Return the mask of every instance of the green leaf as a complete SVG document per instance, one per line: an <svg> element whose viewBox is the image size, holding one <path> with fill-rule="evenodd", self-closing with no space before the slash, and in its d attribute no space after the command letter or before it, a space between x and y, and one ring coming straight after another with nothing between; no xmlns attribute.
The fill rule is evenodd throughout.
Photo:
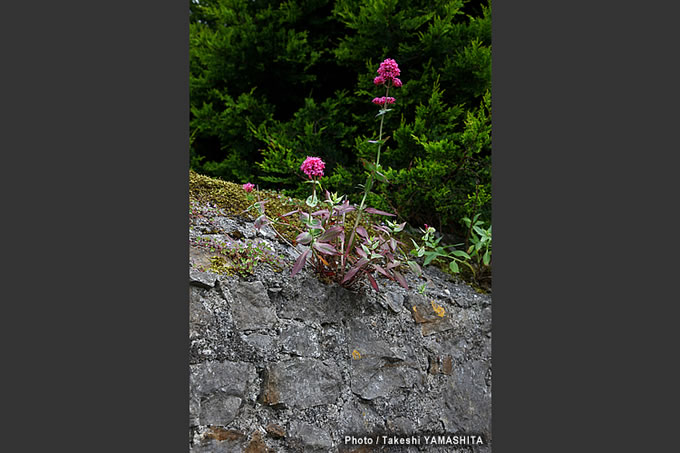
<svg viewBox="0 0 680 453"><path fill-rule="evenodd" d="M374 173L376 180L377 180L384 183L389 183L388 179L381 173L380 172L376 172Z"/></svg>
<svg viewBox="0 0 680 453"><path fill-rule="evenodd" d="M432 260L436 258L437 255L434 253L428 252L423 264L425 266L427 266Z"/></svg>
<svg viewBox="0 0 680 453"><path fill-rule="evenodd" d="M373 172L377 169L376 168L375 164L364 159L361 159L361 161L365 169L371 172Z"/></svg>
<svg viewBox="0 0 680 453"><path fill-rule="evenodd" d="M490 254L488 249L483 256L483 263L487 266L489 265L490 261Z"/></svg>
<svg viewBox="0 0 680 453"><path fill-rule="evenodd" d="M468 259L470 259L470 256L466 253L464 251L456 250L454 251L452 251L451 254L458 257L462 257Z"/></svg>
<svg viewBox="0 0 680 453"><path fill-rule="evenodd" d="M454 273L458 273L459 272L459 268L457 262L454 260L452 260L449 265L450 270Z"/></svg>
<svg viewBox="0 0 680 453"><path fill-rule="evenodd" d="M317 203L318 205L318 200L315 193L314 195L310 195L306 200L306 204L311 207L316 207Z"/></svg>
<svg viewBox="0 0 680 453"><path fill-rule="evenodd" d="M419 277L422 273L422 271L420 267L416 262L409 260L408 259L407 263L411 270Z"/></svg>

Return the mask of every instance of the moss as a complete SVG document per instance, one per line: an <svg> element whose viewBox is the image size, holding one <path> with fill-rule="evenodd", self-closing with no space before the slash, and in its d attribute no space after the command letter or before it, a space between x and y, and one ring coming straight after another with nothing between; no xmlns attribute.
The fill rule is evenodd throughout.
<svg viewBox="0 0 680 453"><path fill-rule="evenodd" d="M205 203L210 203L225 210L228 214L248 218L254 221L256 217L254 210L248 211L252 204L248 199L242 185L202 175L190 169L189 178L190 199ZM270 190L256 190L252 192L260 201L265 201L265 213L271 218L277 218L299 207L307 212L309 209L303 200L292 198ZM463 279L479 293L489 293L486 281L491 278L484 277L482 282L478 282L469 270L462 266L460 274L452 274L447 263L437 260L431 262L444 272ZM289 225L277 225L276 230L289 241L293 242L303 227L298 217L294 215L284 218ZM411 235L403 231L395 236L402 244L403 250L408 254L413 247L411 239L420 242L420 237ZM370 232L374 232L371 225L381 220L383 216L365 214L359 223ZM356 210L347 214L345 220L345 230L348 239L356 218Z"/></svg>
<svg viewBox="0 0 680 453"><path fill-rule="evenodd" d="M210 263L209 271L219 274L233 275L233 268L227 264L225 258L218 256L211 256L210 259Z"/></svg>
<svg viewBox="0 0 680 453"><path fill-rule="evenodd" d="M242 216L255 221L255 210L247 211L252 204L248 199L242 185L201 175L190 169L189 176L189 185L190 199L205 203L211 203L225 210L229 215ZM255 190L251 192L261 201L265 201L265 213L271 218L277 218L299 207L304 210L309 209L303 200L287 197L275 191L267 190ZM281 225L277 226L276 230L292 243L303 227L297 215L284 218L291 226ZM345 222L346 226L345 230L348 238L356 218L356 211L346 214ZM364 216L359 224L370 231L371 227L368 216Z"/></svg>

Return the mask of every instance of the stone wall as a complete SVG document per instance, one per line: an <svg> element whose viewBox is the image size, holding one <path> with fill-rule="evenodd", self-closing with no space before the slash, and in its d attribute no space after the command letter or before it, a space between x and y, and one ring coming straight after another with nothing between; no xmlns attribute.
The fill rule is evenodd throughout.
<svg viewBox="0 0 680 453"><path fill-rule="evenodd" d="M262 263L247 277L221 275L197 270L209 264L210 253L191 244L189 299L190 370L189 441L190 452L342 452L491 451L491 296L478 294L465 284L456 281L432 267L425 268L426 280L407 273L408 291L385 279L378 279L380 293L365 286L349 290L338 285L322 283L307 267L291 279L290 269L276 270ZM276 241L274 232L266 227L257 233L251 222L206 206L211 215L193 215L189 239L208 238L230 241L261 241L291 262L299 255L288 245ZM435 447L431 445L400 446L345 445L345 436L363 437L381 435L419 436L448 433L481 435L485 444L471 448ZM424 292L414 290L426 281Z"/></svg>
<svg viewBox="0 0 680 453"><path fill-rule="evenodd" d="M427 269L431 283L423 295L382 280L380 294L363 287L352 292L337 285L321 283L312 273L305 270L291 279L288 271L276 272L263 265L251 278L223 276L191 269L189 293L190 315L190 452L241 452L432 451L432 446L371 447L344 444L345 436L463 433L483 436L484 444L467 450L439 446L435 451L491 451L491 296L478 294L434 269ZM419 284L410 276L412 289Z"/></svg>

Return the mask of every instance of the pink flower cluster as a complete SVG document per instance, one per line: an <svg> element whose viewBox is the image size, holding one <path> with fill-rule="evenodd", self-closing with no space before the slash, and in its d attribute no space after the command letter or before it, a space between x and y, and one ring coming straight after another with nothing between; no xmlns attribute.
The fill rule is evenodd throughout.
<svg viewBox="0 0 680 453"><path fill-rule="evenodd" d="M242 187L244 191L248 193L252 192L255 186L255 185L251 183L247 183L242 185Z"/></svg>
<svg viewBox="0 0 680 453"><path fill-rule="evenodd" d="M317 157L310 157L308 156L301 166L301 169L310 179L314 177L322 177L324 173L325 163L321 159Z"/></svg>
<svg viewBox="0 0 680 453"><path fill-rule="evenodd" d="M398 77L400 74L400 70L395 60L388 58L381 63L377 72L378 72L379 76L374 79L374 85L381 85L386 84L389 86L402 87L402 82Z"/></svg>
<svg viewBox="0 0 680 453"><path fill-rule="evenodd" d="M395 98L387 96L387 97L384 96L379 98L377 97L371 101L375 104L384 106L386 104L392 104L395 102Z"/></svg>

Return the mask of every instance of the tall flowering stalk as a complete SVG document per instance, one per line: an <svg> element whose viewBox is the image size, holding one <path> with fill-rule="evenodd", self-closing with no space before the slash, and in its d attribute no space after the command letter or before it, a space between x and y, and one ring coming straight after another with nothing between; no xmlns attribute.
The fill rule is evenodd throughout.
<svg viewBox="0 0 680 453"><path fill-rule="evenodd" d="M364 194L356 216L354 227L347 243L347 247L343 254L343 264L352 247L355 236L355 232L359 224L362 213L366 208L365 203L367 196L371 189L375 179L385 182L388 181L381 172L380 159L380 155L382 144L383 127L385 114L392 110L385 107L396 102L395 98L389 96L389 91L391 87L402 87L402 81L397 77L401 74L397 63L394 59L386 58L380 65L377 71L378 76L374 78L375 86L385 86L385 96L373 98L372 102L381 108L376 116L380 116L379 136L377 141L373 140L369 142L378 144L378 148L375 163L364 163L369 172L364 189Z"/></svg>
<svg viewBox="0 0 680 453"><path fill-rule="evenodd" d="M297 274L309 260L321 275L333 278L341 284L348 286L365 277L374 289L378 291L377 274L397 282L404 288L409 287L399 268L403 265L399 258L405 255L398 242L393 236L403 230L405 222L401 224L390 222L372 225L370 234L364 226L359 226L362 211L387 216L395 215L366 206L366 198L375 180L386 182L379 163L385 113L391 110L387 106L394 103L395 99L389 96L390 87L401 87L400 72L395 60L387 59L380 65L374 84L385 87L385 96L373 99L373 103L381 107L377 116L381 116L378 140L369 141L379 144L375 163L363 162L369 174L364 188L363 198L359 207L351 206L346 197L326 191L317 199L316 185L321 186L319 179L323 174L325 164L319 157L307 157L299 169L307 176L308 182L313 185L313 194L306 199L306 204L310 209L299 207L295 210L282 215L281 219L299 213L302 226L295 242L303 247L291 270L291 276ZM358 211L349 241L345 241L345 215L358 209Z"/></svg>

